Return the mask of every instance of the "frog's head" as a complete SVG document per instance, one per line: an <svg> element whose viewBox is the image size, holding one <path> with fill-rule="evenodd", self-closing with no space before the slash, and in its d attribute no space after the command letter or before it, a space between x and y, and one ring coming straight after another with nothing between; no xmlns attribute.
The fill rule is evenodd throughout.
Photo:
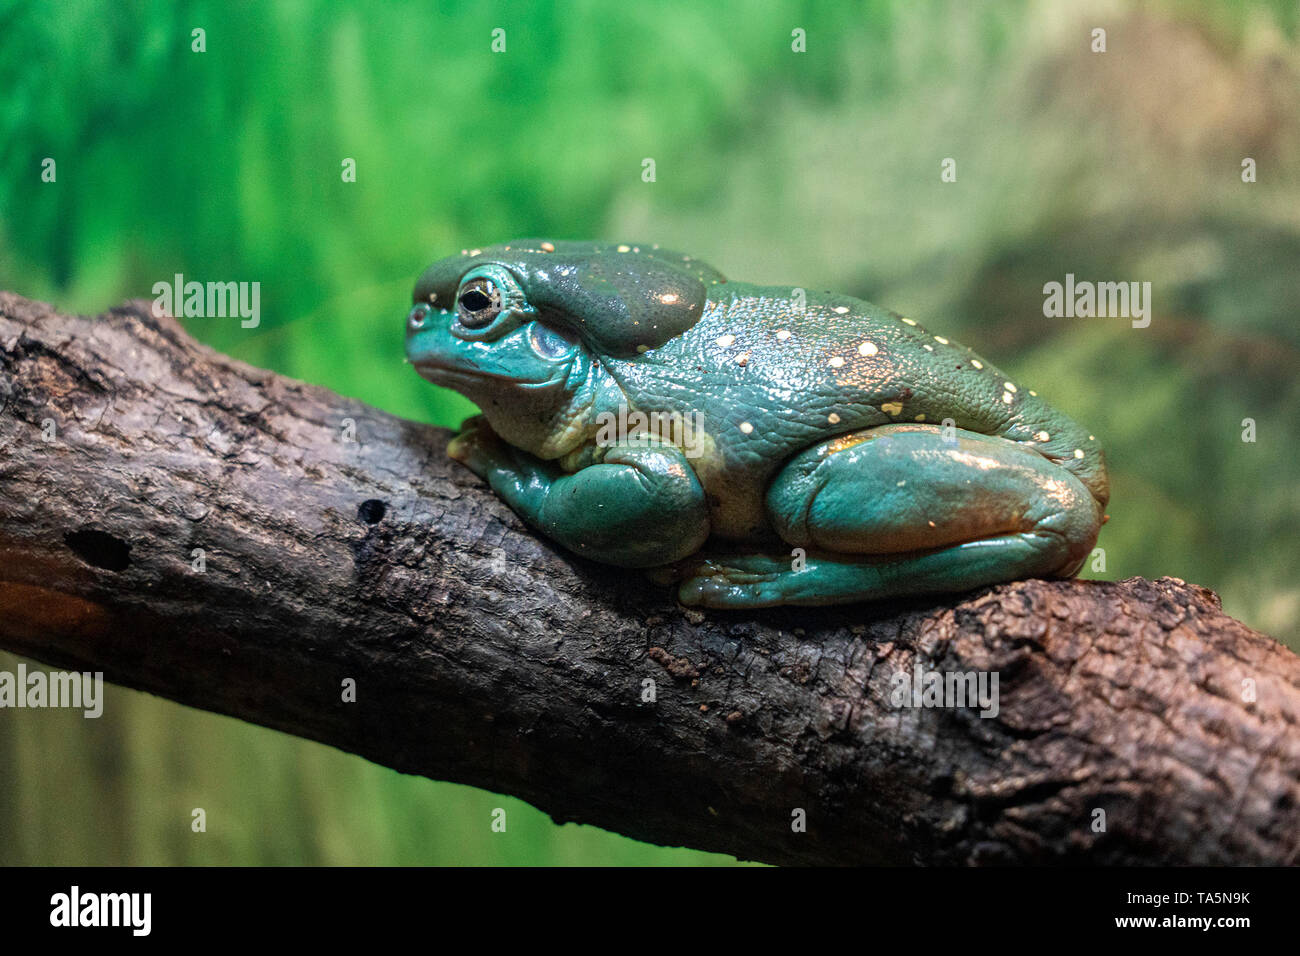
<svg viewBox="0 0 1300 956"><path fill-rule="evenodd" d="M580 242L521 240L438 260L426 269L416 283L406 331L406 356L424 378L462 393L479 406L495 430L510 443L551 459L580 441L584 415L595 401L593 369L601 368L605 359L632 360L689 329L702 315L709 286L725 281L714 269L689 257L650 246Z"/></svg>

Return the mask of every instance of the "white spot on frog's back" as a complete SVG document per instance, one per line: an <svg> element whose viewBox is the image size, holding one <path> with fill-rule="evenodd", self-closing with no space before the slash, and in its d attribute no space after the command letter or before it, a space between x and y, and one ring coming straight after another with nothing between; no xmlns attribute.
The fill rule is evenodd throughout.
<svg viewBox="0 0 1300 956"><path fill-rule="evenodd" d="M838 314L847 314L850 310L847 306L838 306L833 309Z"/></svg>
<svg viewBox="0 0 1300 956"><path fill-rule="evenodd" d="M749 421L740 422L739 429L742 433L747 435L753 433L754 427Z"/></svg>
<svg viewBox="0 0 1300 956"><path fill-rule="evenodd" d="M858 350L861 355L866 356L876 355L879 350L875 344L869 341L865 341L859 345Z"/></svg>
<svg viewBox="0 0 1300 956"><path fill-rule="evenodd" d="M718 337L716 340L717 345L724 348L729 347L734 344L736 340L736 336L732 334L725 334Z"/></svg>
<svg viewBox="0 0 1300 956"><path fill-rule="evenodd" d="M845 362L844 358L839 356L835 356L830 358L828 363L831 368L840 368L844 366Z"/></svg>
<svg viewBox="0 0 1300 956"><path fill-rule="evenodd" d="M776 338L780 341L784 342L791 338L792 334L789 330L782 329L776 332Z"/></svg>

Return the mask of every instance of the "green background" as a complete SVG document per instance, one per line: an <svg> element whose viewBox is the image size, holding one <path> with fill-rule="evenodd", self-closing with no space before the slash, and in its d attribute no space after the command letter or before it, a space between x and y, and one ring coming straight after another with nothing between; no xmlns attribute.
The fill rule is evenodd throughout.
<svg viewBox="0 0 1300 956"><path fill-rule="evenodd" d="M1300 302L1300 66L1295 3L817 3L579 0L558 4L440 3L12 2L0 2L0 287L93 314L181 273L188 279L261 282L262 327L245 331L235 319L190 319L191 332L220 350L417 419L454 426L471 406L421 381L402 362L403 319L414 277L429 261L461 249L524 236L658 242L705 259L737 279L846 291L886 305L973 346L1093 430L1107 447L1114 484L1101 578L1171 574L1218 590L1229 613L1300 648L1300 590L1294 574L1300 516L1297 306ZM113 687L99 721L59 711L0 711L0 863L730 863L730 858L636 843L589 827L559 826L518 800L400 774L316 744ZM1071 272L1081 279L1153 283L1152 326L1134 330L1125 319L1045 319L1042 286ZM508 809L507 833L490 831L490 811ZM206 809L207 833L190 832L192 808ZM1258 182L1241 181L1242 158L1257 161ZM1095 27L1107 30L1105 54L1089 49ZM491 52L491 30L506 30L506 52ZM956 159L957 181L940 181L943 159ZM791 51L793 29L806 30L807 53ZM57 161L57 181L41 182L44 158ZM356 160L357 182L341 180L343 159ZM192 29L205 29L206 52L192 52ZM1245 418L1256 421L1257 441L1242 442ZM643 159L655 160L656 181L642 181Z"/></svg>

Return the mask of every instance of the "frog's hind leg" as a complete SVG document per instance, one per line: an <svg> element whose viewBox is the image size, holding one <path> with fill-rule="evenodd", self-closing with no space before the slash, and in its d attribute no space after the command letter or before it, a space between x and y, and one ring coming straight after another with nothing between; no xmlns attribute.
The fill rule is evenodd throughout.
<svg viewBox="0 0 1300 956"><path fill-rule="evenodd" d="M1102 518L1100 505L1074 475L1031 447L1005 439L923 425L896 425L856 432L822 443L797 456L779 472L766 495L769 518L782 539L805 554L704 556L678 588L683 603L725 608L828 604L930 593L963 591L1002 581L1035 576L1069 576L1077 572L1094 545Z"/></svg>

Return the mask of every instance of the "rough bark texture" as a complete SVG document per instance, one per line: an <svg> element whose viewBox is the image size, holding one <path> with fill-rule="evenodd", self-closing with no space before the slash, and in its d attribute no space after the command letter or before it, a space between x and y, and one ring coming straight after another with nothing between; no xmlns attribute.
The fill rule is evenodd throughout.
<svg viewBox="0 0 1300 956"><path fill-rule="evenodd" d="M1213 593L1178 581L1025 581L941 601L741 614L688 612L639 576L569 558L537 538L471 474L443 457L446 433L229 359L193 343L174 320L154 318L140 302L89 320L0 292L0 645L57 666L104 671L109 680L337 746L400 770L516 794L560 819L587 822L656 843L683 844L776 863L1293 863L1300 838L1300 657L1223 614ZM924 669L998 672L998 716L981 718L975 708L895 708L894 675ZM357 703L340 701L345 677L358 681ZM791 829L795 809L806 812L806 833ZM645 680L657 683L657 701L642 700ZM197 548L206 552L206 571L192 569Z"/></svg>

